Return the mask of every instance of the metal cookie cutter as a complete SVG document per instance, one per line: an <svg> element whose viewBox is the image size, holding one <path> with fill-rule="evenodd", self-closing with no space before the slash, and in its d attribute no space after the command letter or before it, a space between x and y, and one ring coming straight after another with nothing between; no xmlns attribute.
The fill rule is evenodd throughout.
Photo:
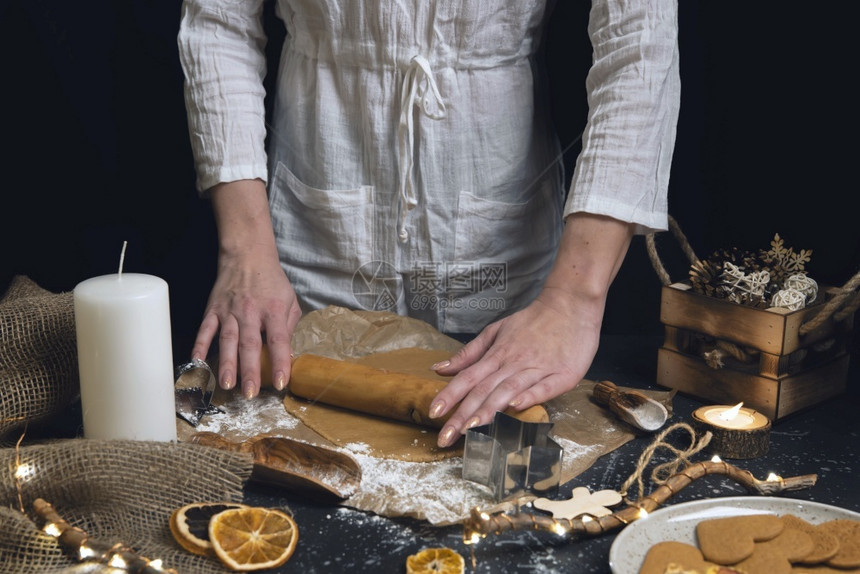
<svg viewBox="0 0 860 574"><path fill-rule="evenodd" d="M213 372L205 361L198 359L194 359L190 362L178 366L176 370L175 391L175 406L177 415L193 426L197 427L203 415L216 413L225 411L210 403L215 390L216 380Z"/></svg>
<svg viewBox="0 0 860 574"><path fill-rule="evenodd" d="M497 412L492 423L472 428L466 432L463 461L463 478L486 485L492 489L496 501L521 495L527 491L542 495L555 494L559 488L563 449L547 436L554 423L542 423L524 422L501 412Z"/></svg>

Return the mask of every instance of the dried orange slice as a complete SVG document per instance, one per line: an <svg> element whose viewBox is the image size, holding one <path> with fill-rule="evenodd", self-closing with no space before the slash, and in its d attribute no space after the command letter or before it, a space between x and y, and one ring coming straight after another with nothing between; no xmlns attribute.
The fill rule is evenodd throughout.
<svg viewBox="0 0 860 574"><path fill-rule="evenodd" d="M208 533L209 523L212 516L228 509L244 508L246 506L240 503L222 502L217 503L209 502L202 503L191 503L175 510L171 514L169 524L172 535L181 546L190 552L200 555L211 555L213 552Z"/></svg>
<svg viewBox="0 0 860 574"><path fill-rule="evenodd" d="M288 515L280 510L260 507L247 507L226 510L213 516L209 523L209 537L215 553L226 566L237 571L251 571L277 567L283 564L289 559L296 547L298 536L298 529L294 520Z"/></svg>
<svg viewBox="0 0 860 574"><path fill-rule="evenodd" d="M427 548L407 558L406 567L407 574L463 574L465 566L464 558L458 553L452 549L444 547L438 548Z"/></svg>

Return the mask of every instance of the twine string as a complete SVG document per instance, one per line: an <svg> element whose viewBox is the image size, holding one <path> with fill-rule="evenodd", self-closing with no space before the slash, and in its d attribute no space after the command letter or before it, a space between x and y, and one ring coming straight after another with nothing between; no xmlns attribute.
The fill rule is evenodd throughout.
<svg viewBox="0 0 860 574"><path fill-rule="evenodd" d="M841 292L832 297L823 307L822 309L809 320L802 324L798 332L801 337L818 328L832 316L838 321L845 319L855 312L860 306L860 293L855 293L860 287L860 270L842 287Z"/></svg>
<svg viewBox="0 0 860 574"><path fill-rule="evenodd" d="M712 437L711 433L707 432L697 439L696 431L688 423L676 423L662 431L652 442L640 456L636 469L624 483L621 488L621 494L630 505L628 492L633 483L637 485L637 500L643 499L645 488L643 477L644 472L656 451L661 448L667 449L674 455L673 459L655 466L651 474L651 481L659 485L665 483L667 479L677 473L681 466L687 467L690 463L690 458L704 449L709 443ZM666 436L677 430L682 430L688 432L690 439L690 446L684 449L678 448L666 441Z"/></svg>

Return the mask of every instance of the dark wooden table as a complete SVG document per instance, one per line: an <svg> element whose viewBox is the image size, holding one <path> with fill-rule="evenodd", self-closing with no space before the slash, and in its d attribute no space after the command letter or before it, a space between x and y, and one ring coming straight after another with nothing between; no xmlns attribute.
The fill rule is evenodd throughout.
<svg viewBox="0 0 860 574"><path fill-rule="evenodd" d="M436 527L411 519L391 519L340 506L319 504L302 499L285 492L250 483L245 488L245 503L263 506L289 506L301 530L297 550L278 573L328 573L347 572L404 573L407 556L429 546L450 546L466 558L468 573L542 573L546 572L609 573L609 552L617 531L597 537L568 540L549 533L521 531L488 537L472 548L463 544L460 526ZM780 496L822 503L860 512L860 445L857 438L860 431L860 354L855 343L848 379L848 390L841 396L775 422L768 453L760 458L732 462L762 480L772 471L784 476L818 474L818 480L814 487ZM598 380L607 379L623 386L653 389L659 338L619 336L605 338L587 378ZM593 466L563 487L561 494L567 496L574 487L585 486L592 490L618 489L635 469L640 455L654 438L645 434L597 460ZM708 498L748 495L747 490L728 478L709 476L697 481L670 499L667 505ZM690 413L704 402L677 394L673 401L674 413L668 424L690 421ZM476 567L470 563L473 548Z"/></svg>

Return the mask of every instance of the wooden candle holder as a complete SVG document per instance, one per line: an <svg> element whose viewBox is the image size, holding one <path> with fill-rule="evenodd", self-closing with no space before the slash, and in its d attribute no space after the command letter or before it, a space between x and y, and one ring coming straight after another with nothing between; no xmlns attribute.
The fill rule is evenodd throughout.
<svg viewBox="0 0 860 574"><path fill-rule="evenodd" d="M714 413L731 409L731 405L710 405L698 408L692 414L692 426L698 433L702 434L707 431L712 432L712 438L707 447L710 452L723 458L732 459L748 459L762 456L769 451L769 437L772 424L766 416L752 409L740 407L739 415L750 421L748 425L737 428L731 428L715 421Z"/></svg>

